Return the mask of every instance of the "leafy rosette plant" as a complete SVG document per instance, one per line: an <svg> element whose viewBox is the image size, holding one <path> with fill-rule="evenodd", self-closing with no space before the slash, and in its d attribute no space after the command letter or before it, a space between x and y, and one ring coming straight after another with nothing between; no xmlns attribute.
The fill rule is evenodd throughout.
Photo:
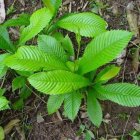
<svg viewBox="0 0 140 140"><path fill-rule="evenodd" d="M73 121L77 115L83 99L86 101L87 107L87 113L93 124L99 127L102 121L102 111L99 100L110 100L124 106L134 107L140 105L140 87L133 84L125 83L121 83L107 84L108 81L119 73L120 67L113 65L107 66L99 72L97 71L100 67L105 65L116 58L123 50L126 47L132 36L131 32L120 30L112 30L110 31L106 30L107 24L102 18L95 14L88 12L67 14L56 21L55 17L58 9L61 4L61 0L50 1L44 0L44 4L48 6L35 11L31 16L29 24L23 22L23 18L15 18L16 24L13 25L13 21L7 21L3 26L4 29L10 26L25 26L22 29L19 41L16 45L11 44L9 40L4 36L8 36L8 34L1 34L0 38L5 43L1 45L1 49L10 50L10 52L5 58L1 60L2 64L2 68L10 68L16 71L19 76L14 83L18 83L18 87L12 86L17 89L22 87L28 81L36 90L45 94L50 95L47 104L48 113L51 114L56 112L63 103L64 107L64 115ZM64 36L57 30L61 28L75 33L78 46L78 51L74 53L74 47L69 35ZM92 38L86 47L82 57L79 57L79 53L81 45L81 36ZM33 37L37 37L37 46L28 46L24 44ZM4 55L0 55L1 58Z"/></svg>

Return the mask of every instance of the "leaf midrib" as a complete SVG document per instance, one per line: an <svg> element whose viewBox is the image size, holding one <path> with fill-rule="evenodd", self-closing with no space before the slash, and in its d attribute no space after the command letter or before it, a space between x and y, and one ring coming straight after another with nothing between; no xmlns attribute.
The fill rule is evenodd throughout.
<svg viewBox="0 0 140 140"><path fill-rule="evenodd" d="M82 58L81 61L83 66L83 62L84 62L84 64L90 60L92 59L93 61L96 60L97 57L99 56L99 54L102 54L105 51L112 48L114 48L114 46L116 46L116 45L113 46L113 44L117 43L118 41L121 41L125 39L125 37L128 37L128 35L127 36L124 36L124 38L121 39L119 39L109 45L109 47L106 47L100 51L93 56L92 55L90 55L90 58L88 58L89 55L87 53L85 57L83 57L83 61L82 61ZM93 63L94 69L91 70L95 70L97 66L96 65L94 66L94 63ZM89 72L90 70L87 71L87 72L83 72L86 73ZM125 46L122 48L123 51L123 48L125 48ZM114 57L116 57L115 55ZM116 47L115 47L116 48ZM95 66L96 66L96 67Z"/></svg>

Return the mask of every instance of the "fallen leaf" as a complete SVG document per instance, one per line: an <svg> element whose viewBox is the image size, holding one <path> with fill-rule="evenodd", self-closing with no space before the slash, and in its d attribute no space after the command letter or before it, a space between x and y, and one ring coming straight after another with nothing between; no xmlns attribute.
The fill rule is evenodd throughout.
<svg viewBox="0 0 140 140"><path fill-rule="evenodd" d="M5 13L5 9L4 0L0 0L0 24L4 22L6 14Z"/></svg>
<svg viewBox="0 0 140 140"><path fill-rule="evenodd" d="M112 12L114 15L118 15L119 13L119 11L117 3L114 2L112 8Z"/></svg>
<svg viewBox="0 0 140 140"><path fill-rule="evenodd" d="M19 1L22 5L23 6L25 7L25 1L23 0L19 0Z"/></svg>
<svg viewBox="0 0 140 140"><path fill-rule="evenodd" d="M4 131L5 135L9 134L10 132L20 121L19 119L13 119L15 120L11 120L4 128Z"/></svg>
<svg viewBox="0 0 140 140"><path fill-rule="evenodd" d="M5 136L3 128L0 126L0 140L4 140Z"/></svg>
<svg viewBox="0 0 140 140"><path fill-rule="evenodd" d="M105 119L109 119L111 117L109 113L107 113L104 117Z"/></svg>
<svg viewBox="0 0 140 140"><path fill-rule="evenodd" d="M138 48L136 48L134 54L133 53L133 58L132 65L135 72L137 73L139 68L139 55L140 49Z"/></svg>
<svg viewBox="0 0 140 140"><path fill-rule="evenodd" d="M37 117L37 123L45 122L44 121L44 120L41 114L38 114Z"/></svg>
<svg viewBox="0 0 140 140"><path fill-rule="evenodd" d="M103 119L103 122L107 124L108 124L112 121L109 119Z"/></svg>
<svg viewBox="0 0 140 140"><path fill-rule="evenodd" d="M124 50L120 53L122 54L119 54L116 60L116 62L119 66L120 65L124 62L124 58L126 55L126 50Z"/></svg>
<svg viewBox="0 0 140 140"><path fill-rule="evenodd" d="M134 6L135 8L134 3L132 0L131 2L129 2L126 9L127 17L127 18L129 25L131 31L134 32L134 33L136 37L139 36L138 21L138 16L134 11Z"/></svg>
<svg viewBox="0 0 140 140"><path fill-rule="evenodd" d="M134 12L134 6L135 8L134 3L132 0L130 3L129 2L126 9L127 15L127 19L129 24L130 30L136 35L134 36L138 38L138 41L140 36L139 31L139 23L140 25L139 21L139 17L140 18L137 13ZM132 59L133 59L132 62L132 66L134 70L137 74L139 66L139 48L136 48ZM140 42L139 40L138 45Z"/></svg>
<svg viewBox="0 0 140 140"><path fill-rule="evenodd" d="M19 139L22 140L26 140L24 131L22 130L21 129L19 125L16 125L16 129L21 138Z"/></svg>
<svg viewBox="0 0 140 140"><path fill-rule="evenodd" d="M67 1L63 2L63 6L67 5L68 4L74 0L65 0Z"/></svg>
<svg viewBox="0 0 140 140"><path fill-rule="evenodd" d="M87 112L80 112L81 115L80 115L82 119L84 118L88 118Z"/></svg>
<svg viewBox="0 0 140 140"><path fill-rule="evenodd" d="M57 111L56 114L60 121L64 121L63 120L59 111Z"/></svg>
<svg viewBox="0 0 140 140"><path fill-rule="evenodd" d="M136 123L134 123L133 126L139 133L140 131L140 124Z"/></svg>

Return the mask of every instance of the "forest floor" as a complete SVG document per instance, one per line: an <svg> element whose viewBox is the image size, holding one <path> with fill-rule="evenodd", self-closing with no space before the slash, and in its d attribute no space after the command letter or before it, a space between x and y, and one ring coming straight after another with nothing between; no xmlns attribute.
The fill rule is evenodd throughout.
<svg viewBox="0 0 140 140"><path fill-rule="evenodd" d="M84 126L93 133L96 140L129 140L133 139L136 140L140 140L140 108L131 108L123 107L108 101L102 102L102 106L103 110L104 118L102 125L98 128L94 127L89 120L85 112L84 105L81 109L76 120L72 122L65 118L61 112L61 110L56 114L49 116L46 110L46 105L38 96L34 95L27 101L23 110L21 111L15 111L11 110L2 112L0 122L3 127L12 120L15 121L20 120L19 125L16 125L6 137L7 140L24 140L24 134L27 140L84 140L84 132L80 134L80 128L83 128ZM63 8L61 8L61 12L64 13L68 12L95 11L103 17L108 23L108 29L122 29L129 30L128 22L126 16L126 8L130 0L100 0L99 6L94 0L63 0ZM129 44L125 54L121 61L121 71L119 75L115 79L109 82L129 82L133 83L138 84L140 83L140 75L139 68L136 70L134 70L134 61L133 52L139 44L138 45L135 38L132 43ZM41 0L14 0L5 0L6 8L9 12L7 19L24 12L27 13L31 13L35 10L41 7ZM137 7L133 10L136 14L140 14L140 12ZM139 0L138 1L134 0L136 5L140 6ZM11 85L11 81L8 81L5 87ZM46 97L42 96L43 100L47 101ZM13 8L10 8L13 3ZM14 98L14 94L13 96L10 98Z"/></svg>

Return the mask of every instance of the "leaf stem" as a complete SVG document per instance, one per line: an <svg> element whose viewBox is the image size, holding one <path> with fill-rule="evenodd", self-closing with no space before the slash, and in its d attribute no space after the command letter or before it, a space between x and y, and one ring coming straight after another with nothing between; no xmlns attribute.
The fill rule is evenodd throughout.
<svg viewBox="0 0 140 140"><path fill-rule="evenodd" d="M76 59L80 58L79 57L80 49L81 45L81 41L80 30L77 35L76 33L76 38L78 45L77 54Z"/></svg>

